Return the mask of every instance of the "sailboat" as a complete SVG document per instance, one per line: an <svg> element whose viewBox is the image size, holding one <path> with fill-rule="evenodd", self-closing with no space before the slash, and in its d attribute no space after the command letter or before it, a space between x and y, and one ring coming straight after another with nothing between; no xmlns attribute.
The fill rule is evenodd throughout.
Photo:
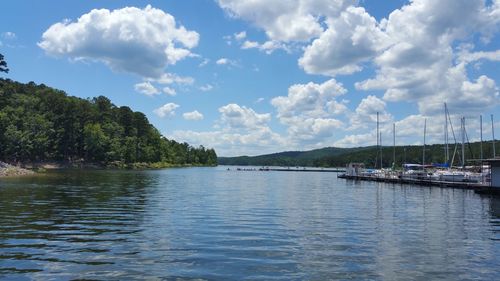
<svg viewBox="0 0 500 281"><path fill-rule="evenodd" d="M457 144L450 116L447 108L447 104L445 103L445 162L446 170L437 170L432 174L432 178L435 180L450 182L473 182L477 183L482 181L483 177L482 173L477 173L466 170L465 161L465 142L466 136L465 121L465 117L461 117L461 133L460 133L462 142L461 143L461 169L452 169L451 167L454 161L455 154L457 149ZM451 128L452 134L455 140L455 148L452 159L451 163L447 162L449 161L448 132L448 121Z"/></svg>

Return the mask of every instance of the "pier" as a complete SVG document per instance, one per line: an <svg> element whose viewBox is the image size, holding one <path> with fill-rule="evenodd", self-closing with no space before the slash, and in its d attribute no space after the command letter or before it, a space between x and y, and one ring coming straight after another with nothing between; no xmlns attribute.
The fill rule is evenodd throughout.
<svg viewBox="0 0 500 281"><path fill-rule="evenodd" d="M359 175L353 175L341 174L336 177L350 180L369 181L384 182L388 183L401 184L408 184L426 186L446 187L451 188L468 189L477 190L484 189L490 187L490 185L481 183L473 182L458 182L446 181L427 179L417 179L394 177L363 176Z"/></svg>
<svg viewBox="0 0 500 281"><path fill-rule="evenodd" d="M234 170L239 171L269 171L290 172L326 172L345 173L347 169L331 168L318 168L296 167L293 168L289 167L262 167L260 168L238 168ZM228 167L227 171L231 170Z"/></svg>

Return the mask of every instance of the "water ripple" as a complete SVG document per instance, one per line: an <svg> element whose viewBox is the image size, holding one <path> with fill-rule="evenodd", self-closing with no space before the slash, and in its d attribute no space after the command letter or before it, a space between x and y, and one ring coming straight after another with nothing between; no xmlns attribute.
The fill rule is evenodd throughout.
<svg viewBox="0 0 500 281"><path fill-rule="evenodd" d="M322 280L345 279L360 280L471 279L494 280L500 277L496 270L500 264L500 199L481 197L469 191L363 182L355 183L337 179L334 173L312 173L305 176L300 173L227 172L222 168L194 168L151 171L116 171L60 172L37 178L1 179L0 187L0 278L9 279L68 280L133 280L156 279L179 280Z"/></svg>

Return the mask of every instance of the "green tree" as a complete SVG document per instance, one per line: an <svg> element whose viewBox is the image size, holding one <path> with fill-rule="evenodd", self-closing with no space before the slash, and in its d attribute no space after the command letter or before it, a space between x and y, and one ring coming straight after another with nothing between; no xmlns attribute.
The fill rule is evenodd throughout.
<svg viewBox="0 0 500 281"><path fill-rule="evenodd" d="M83 160L97 164L132 164L136 162L152 163L161 162L168 164L214 164L213 160L214 156L208 157L208 150L203 147L195 148L186 143L180 143L163 137L143 113L133 111L128 107L116 107L108 98L101 96L91 99L84 99L68 96L65 92L32 82L25 84L0 78L0 161L26 162L31 161L66 161L73 162Z"/></svg>
<svg viewBox="0 0 500 281"><path fill-rule="evenodd" d="M100 124L87 124L84 128L84 144L86 155L85 159L96 161L104 161L105 159L107 148L109 140L104 133L101 128Z"/></svg>
<svg viewBox="0 0 500 281"><path fill-rule="evenodd" d="M3 72L8 73L9 71L9 69L8 69L6 61L5 62L4 57L1 53L0 56L0 72Z"/></svg>

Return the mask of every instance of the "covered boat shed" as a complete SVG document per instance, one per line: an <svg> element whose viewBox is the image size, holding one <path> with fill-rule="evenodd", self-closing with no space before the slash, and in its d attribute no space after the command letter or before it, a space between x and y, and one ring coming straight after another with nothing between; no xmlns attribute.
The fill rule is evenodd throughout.
<svg viewBox="0 0 500 281"><path fill-rule="evenodd" d="M483 163L485 163L489 165L491 169L491 187L494 188L498 188L500 191L500 158L495 158L491 159L487 159L483 160Z"/></svg>

